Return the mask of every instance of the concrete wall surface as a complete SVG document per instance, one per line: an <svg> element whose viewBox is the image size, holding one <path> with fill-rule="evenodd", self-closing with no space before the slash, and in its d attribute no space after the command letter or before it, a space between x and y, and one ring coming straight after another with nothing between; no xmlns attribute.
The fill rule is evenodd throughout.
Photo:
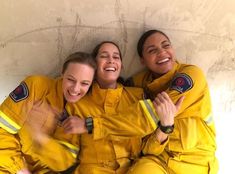
<svg viewBox="0 0 235 174"><path fill-rule="evenodd" d="M148 29L154 28L162 30L168 34L177 52L177 57L179 61L195 64L202 68L206 75L211 91L214 115L217 128L217 139L218 147L217 154L220 164L220 174L229 174L233 169L233 160L229 159L235 156L234 126L235 122L235 44L235 1L229 0L183 0L179 1L173 0L65 0L22 0L18 1L14 0L0 0L0 102L27 76L33 74L43 74L53 76L59 75L61 65L65 57L71 53L78 50L83 51L90 51L99 42L103 40L112 40L118 42L124 55L124 68L122 75L125 77L129 76L138 71L142 68L139 62L138 56L136 52L136 44L139 37L142 32Z"/></svg>

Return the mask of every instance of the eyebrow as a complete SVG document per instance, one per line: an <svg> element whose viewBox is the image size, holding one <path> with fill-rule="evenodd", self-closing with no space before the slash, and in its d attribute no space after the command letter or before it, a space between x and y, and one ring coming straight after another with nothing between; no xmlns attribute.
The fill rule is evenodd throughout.
<svg viewBox="0 0 235 174"><path fill-rule="evenodd" d="M91 83L93 81L88 80L84 80L81 82L87 82Z"/></svg>
<svg viewBox="0 0 235 174"><path fill-rule="evenodd" d="M166 40L161 43L162 44L167 43L165 42L172 43L168 40Z"/></svg>
<svg viewBox="0 0 235 174"><path fill-rule="evenodd" d="M75 77L69 74L68 73L68 77L70 77L74 79L75 79Z"/></svg>
<svg viewBox="0 0 235 174"><path fill-rule="evenodd" d="M109 52L107 51L103 51L99 53L101 54L105 53L103 54L109 54ZM118 52L113 52L113 54L117 54L120 55L120 53Z"/></svg>
<svg viewBox="0 0 235 174"><path fill-rule="evenodd" d="M147 47L146 46L146 50L150 48L155 48L155 45L151 45Z"/></svg>
<svg viewBox="0 0 235 174"><path fill-rule="evenodd" d="M168 40L165 40L161 42L161 44L168 43L172 43ZM148 45L150 46L146 47L146 49L153 48L155 48L155 45Z"/></svg>

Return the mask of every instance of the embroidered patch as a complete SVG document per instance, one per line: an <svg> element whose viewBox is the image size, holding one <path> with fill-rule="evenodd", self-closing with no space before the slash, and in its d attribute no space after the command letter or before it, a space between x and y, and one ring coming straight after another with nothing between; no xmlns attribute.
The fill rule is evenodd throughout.
<svg viewBox="0 0 235 174"><path fill-rule="evenodd" d="M193 86L193 82L191 78L191 77L186 74L177 74L173 79L171 84L170 89L175 90L181 93L182 93L192 88Z"/></svg>
<svg viewBox="0 0 235 174"><path fill-rule="evenodd" d="M22 82L16 89L9 94L9 95L13 101L17 102L21 101L25 99L29 96L29 91L27 86L25 82Z"/></svg>

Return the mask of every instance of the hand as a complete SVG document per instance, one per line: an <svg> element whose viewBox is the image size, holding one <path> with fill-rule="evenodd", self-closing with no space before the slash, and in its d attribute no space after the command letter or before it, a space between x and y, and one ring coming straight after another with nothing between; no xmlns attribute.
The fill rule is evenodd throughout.
<svg viewBox="0 0 235 174"><path fill-rule="evenodd" d="M153 104L158 115L162 125L164 126L173 125L174 123L174 118L179 110L182 103L184 99L184 96L180 97L176 103L177 104L174 104L166 92L163 92L159 93L155 99L154 98Z"/></svg>
<svg viewBox="0 0 235 174"><path fill-rule="evenodd" d="M45 144L46 144L49 139L49 135L46 133L44 131L41 127L41 126L36 124L36 122L35 122L32 124L25 125L26 129L28 129L28 131L32 139L32 141L36 147L37 144L37 146L41 146Z"/></svg>
<svg viewBox="0 0 235 174"><path fill-rule="evenodd" d="M64 129L65 133L72 134L82 134L87 132L87 129L85 125L85 119L82 119L77 116L69 116L67 119L62 122L62 126Z"/></svg>
<svg viewBox="0 0 235 174"><path fill-rule="evenodd" d="M18 174L31 174L31 172L27 169L21 169L21 170L16 173Z"/></svg>

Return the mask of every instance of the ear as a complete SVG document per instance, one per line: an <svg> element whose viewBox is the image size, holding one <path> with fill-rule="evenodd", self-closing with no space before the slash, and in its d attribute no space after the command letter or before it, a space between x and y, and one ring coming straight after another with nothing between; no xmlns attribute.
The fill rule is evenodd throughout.
<svg viewBox="0 0 235 174"><path fill-rule="evenodd" d="M143 57L140 58L140 63L143 65L145 65L145 62Z"/></svg>

